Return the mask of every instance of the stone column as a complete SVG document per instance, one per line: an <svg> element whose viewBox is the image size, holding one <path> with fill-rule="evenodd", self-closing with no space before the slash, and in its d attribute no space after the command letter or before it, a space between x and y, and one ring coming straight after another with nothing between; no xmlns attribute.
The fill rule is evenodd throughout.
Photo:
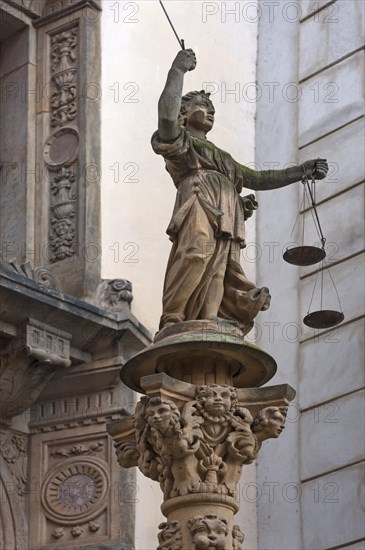
<svg viewBox="0 0 365 550"><path fill-rule="evenodd" d="M277 364L268 354L244 341L246 330L235 322L188 321L165 328L157 335L153 344L126 363L121 372L121 378L129 387L145 394L137 405L134 415L109 424L108 429L114 440L119 463L124 468L138 466L144 475L158 482L165 498L161 509L167 520L160 525L158 550L175 550L216 548L227 550L239 550L243 548L244 535L233 519L239 508L237 489L243 466L254 462L264 440L278 437L284 428L288 403L296 396L294 390L287 385L258 388L275 374Z"/></svg>

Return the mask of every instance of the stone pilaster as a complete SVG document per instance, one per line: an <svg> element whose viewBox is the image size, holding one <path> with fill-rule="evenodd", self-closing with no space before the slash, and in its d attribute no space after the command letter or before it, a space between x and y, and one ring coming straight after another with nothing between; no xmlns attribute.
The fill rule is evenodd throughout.
<svg viewBox="0 0 365 550"><path fill-rule="evenodd" d="M51 9L51 3L45 5L42 16L35 23L38 34L38 62L37 83L40 95L37 107L37 161L40 172L36 189L36 199L39 205L36 227L36 240L42 252L43 265L48 266L58 277L62 291L81 298L92 298L100 281L101 250L100 245L100 106L101 97L100 76L100 8L96 2L82 1L63 3L59 10Z"/></svg>

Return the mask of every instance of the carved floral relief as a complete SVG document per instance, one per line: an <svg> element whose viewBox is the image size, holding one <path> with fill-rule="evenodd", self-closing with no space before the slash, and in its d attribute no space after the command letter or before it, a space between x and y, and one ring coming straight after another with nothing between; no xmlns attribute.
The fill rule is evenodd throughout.
<svg viewBox="0 0 365 550"><path fill-rule="evenodd" d="M78 104L78 39L79 33L78 24L71 28L50 36L51 51L50 56L50 65L52 74L51 83L53 90L50 99L50 125L53 132L46 141L44 152L45 161L51 173L50 214L49 240L50 248L50 261L54 263L72 256L77 252L76 248L77 234L76 224L77 216L77 180L76 167L79 139L77 128Z"/></svg>
<svg viewBox="0 0 365 550"><path fill-rule="evenodd" d="M16 491L19 496L25 496L27 477L27 438L18 434L9 434L1 432L0 435L0 453L7 464L12 477L13 478Z"/></svg>

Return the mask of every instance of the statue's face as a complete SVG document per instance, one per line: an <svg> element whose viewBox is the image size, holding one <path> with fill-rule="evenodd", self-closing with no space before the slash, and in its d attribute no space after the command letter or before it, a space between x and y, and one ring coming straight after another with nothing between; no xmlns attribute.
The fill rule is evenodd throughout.
<svg viewBox="0 0 365 550"><path fill-rule="evenodd" d="M156 429L160 431L165 431L170 427L172 415L170 407L168 404L163 403L158 405L149 405L147 413L148 415L147 419L149 424Z"/></svg>
<svg viewBox="0 0 365 550"><path fill-rule="evenodd" d="M219 519L214 517L210 518L206 517L194 528L193 541L197 550L222 550L226 548L226 543L227 527L225 523Z"/></svg>
<svg viewBox="0 0 365 550"><path fill-rule="evenodd" d="M204 408L209 414L224 414L229 412L232 406L231 395L229 388L216 386L216 387L209 388L209 392L208 390L205 401Z"/></svg>
<svg viewBox="0 0 365 550"><path fill-rule="evenodd" d="M215 110L213 104L209 101L201 96L195 96L189 103L187 107L187 114L186 112L187 121L186 125L190 126L203 131L207 133L213 128L214 122L214 118Z"/></svg>
<svg viewBox="0 0 365 550"><path fill-rule="evenodd" d="M280 411L279 409L271 414L271 416L268 421L268 429L272 435L270 436L276 438L282 433L282 432L285 426L285 417Z"/></svg>
<svg viewBox="0 0 365 550"><path fill-rule="evenodd" d="M285 422L286 418L279 409L275 410L268 410L266 413L266 422L262 426L261 430L265 437L270 438L277 438L282 432L285 426Z"/></svg>

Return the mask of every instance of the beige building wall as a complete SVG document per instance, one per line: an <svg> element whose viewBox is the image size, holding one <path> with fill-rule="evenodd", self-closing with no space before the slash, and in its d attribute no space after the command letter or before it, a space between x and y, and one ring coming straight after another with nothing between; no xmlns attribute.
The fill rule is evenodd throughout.
<svg viewBox="0 0 365 550"><path fill-rule="evenodd" d="M246 533L245 549L309 550L364 547L361 516L360 482L363 420L362 379L363 259L363 128L362 91L363 3L357 0L279 2L226 2L166 2L167 9L187 47L193 47L198 56L198 68L186 77L185 91L207 87L217 108L216 127L209 138L244 164L255 163L261 170L321 156L330 160L330 174L317 187L318 211L327 240L328 258L346 319L342 327L317 334L303 325L315 279L316 267L299 269L283 262L282 252L290 241L300 238L298 232L290 235L301 201L301 184L259 195L259 212L248 226L248 246L242 257L245 269L261 285L268 285L273 294L272 308L258 317L256 331L247 336L275 357L279 368L273 384L289 383L298 390L296 401L290 408L286 430L280 440L266 443L256 466L246 468L240 485L241 509L238 521ZM161 311L162 284L170 245L165 232L174 204L174 188L160 158L154 155L148 141L157 124L157 101L178 45L157 2L103 2L103 166L102 189L103 211L103 277L131 279L135 293L132 311L154 334ZM138 474L136 549L154 548L161 500L159 488ZM325 307L338 308L329 277L324 279ZM317 240L307 217L309 245Z"/></svg>
<svg viewBox="0 0 365 550"><path fill-rule="evenodd" d="M264 254L258 266L259 282L272 277L273 302L266 319L270 324L263 327L262 345L277 357L279 368L278 382L287 381L297 388L297 400L290 408L285 436L279 442L269 443L271 452L261 453L257 468L258 500L258 548L311 550L337 548L364 549L362 474L363 464L364 402L363 398L364 232L364 152L363 87L364 3L356 1L319 2L315 3L305 0L290 7L285 1L276 10L274 22L264 17L259 21L258 84L271 81L276 88L272 103L267 97L257 103L256 156L258 164L270 159L283 163L320 157L329 159L330 171L326 180L317 184L318 213L327 242L327 260L341 300L345 321L340 327L318 332L305 326L301 320L307 313L316 279L317 266L298 268L285 263L280 256L289 241L301 242L300 227L290 236L302 197L301 185L259 197L261 209L258 225L258 241L272 240L273 257ZM340 309L329 275L324 271L323 288L323 309ZM310 214L306 219L306 244L313 244L318 240ZM320 309L320 274L311 310Z"/></svg>

